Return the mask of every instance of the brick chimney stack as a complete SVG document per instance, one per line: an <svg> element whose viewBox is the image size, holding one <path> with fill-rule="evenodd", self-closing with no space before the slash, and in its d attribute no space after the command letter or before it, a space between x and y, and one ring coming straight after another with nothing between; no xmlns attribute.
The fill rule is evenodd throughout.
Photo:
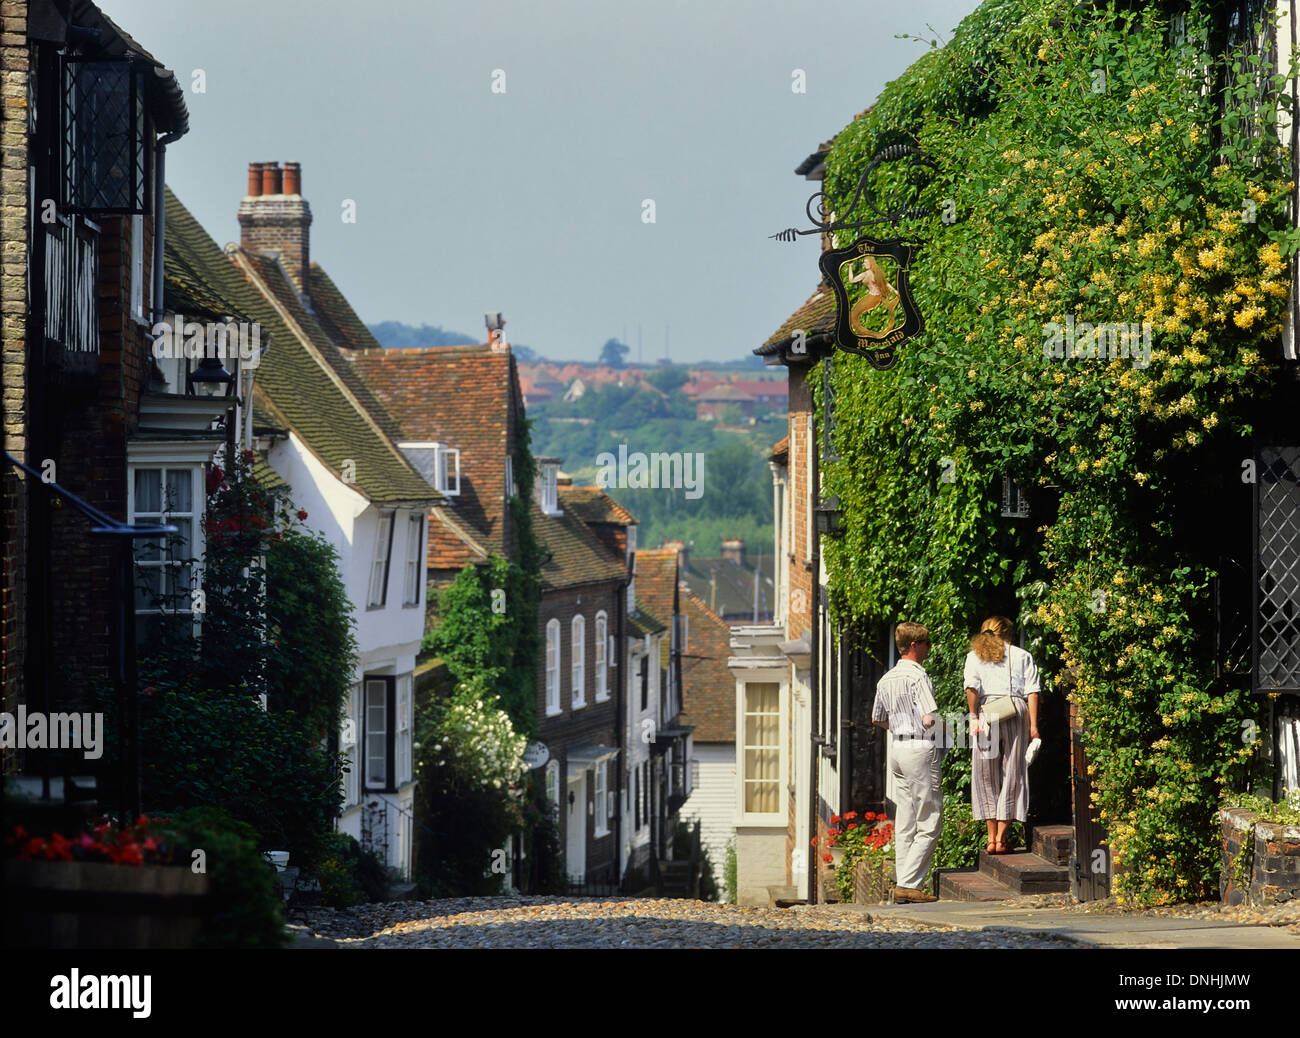
<svg viewBox="0 0 1300 1038"><path fill-rule="evenodd" d="M722 543L722 557L743 567L745 563L744 550L744 542L742 538L723 538Z"/></svg>
<svg viewBox="0 0 1300 1038"><path fill-rule="evenodd" d="M676 551L678 555L679 567L683 570L689 568L689 550L684 541L677 539L672 539L663 541L663 548Z"/></svg>
<svg viewBox="0 0 1300 1038"><path fill-rule="evenodd" d="M241 227L241 245L246 251L261 254L276 253L301 294L308 293L305 278L309 265L309 240L312 218L309 205L301 194L301 165L287 161L282 169L278 162L250 163L248 171L248 193L240 203L238 217Z"/></svg>

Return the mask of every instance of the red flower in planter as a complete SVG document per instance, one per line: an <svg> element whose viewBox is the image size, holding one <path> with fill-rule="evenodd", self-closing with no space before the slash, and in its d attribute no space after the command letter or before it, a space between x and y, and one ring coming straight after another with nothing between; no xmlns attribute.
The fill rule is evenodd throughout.
<svg viewBox="0 0 1300 1038"><path fill-rule="evenodd" d="M256 459L256 453L252 450L245 450L242 454L243 461L248 464L253 464Z"/></svg>
<svg viewBox="0 0 1300 1038"><path fill-rule="evenodd" d="M846 830L852 830L858 827L856 823L849 823Z"/></svg>
<svg viewBox="0 0 1300 1038"><path fill-rule="evenodd" d="M814 836L810 841L810 846L816 846L818 842L818 838Z"/></svg>
<svg viewBox="0 0 1300 1038"><path fill-rule="evenodd" d="M52 836L46 851L46 856L51 859L69 861L73 860L72 849L73 845L71 841L56 832Z"/></svg>
<svg viewBox="0 0 1300 1038"><path fill-rule="evenodd" d="M308 517L308 513L304 510L300 509L297 513L297 518L301 521L305 521Z"/></svg>
<svg viewBox="0 0 1300 1038"><path fill-rule="evenodd" d="M225 475L223 471L220 467L214 465L208 471L206 478L206 490L209 495L214 494L224 481Z"/></svg>
<svg viewBox="0 0 1300 1038"><path fill-rule="evenodd" d="M837 825L841 820L841 816L837 814L832 814L830 817L830 821L832 825ZM854 817L851 815L847 815L844 817Z"/></svg>
<svg viewBox="0 0 1300 1038"><path fill-rule="evenodd" d="M858 818L858 813L855 811L848 811L843 817L848 820L853 820Z"/></svg>
<svg viewBox="0 0 1300 1038"><path fill-rule="evenodd" d="M823 854L823 862L828 864L833 862L833 855L829 853Z"/></svg>

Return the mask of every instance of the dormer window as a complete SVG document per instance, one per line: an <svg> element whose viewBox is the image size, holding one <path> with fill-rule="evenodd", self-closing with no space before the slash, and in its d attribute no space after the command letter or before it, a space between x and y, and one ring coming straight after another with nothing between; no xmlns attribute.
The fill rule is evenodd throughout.
<svg viewBox="0 0 1300 1038"><path fill-rule="evenodd" d="M439 446L436 449L436 488L446 496L459 496L460 490L459 449Z"/></svg>
<svg viewBox="0 0 1300 1038"><path fill-rule="evenodd" d="M558 483L559 461L555 459L539 459L540 487L540 497L539 504L543 513L549 516L558 516L562 514L558 504Z"/></svg>
<svg viewBox="0 0 1300 1038"><path fill-rule="evenodd" d="M413 468L432 486L445 496L460 496L460 477L459 450L439 441L404 441L397 445Z"/></svg>

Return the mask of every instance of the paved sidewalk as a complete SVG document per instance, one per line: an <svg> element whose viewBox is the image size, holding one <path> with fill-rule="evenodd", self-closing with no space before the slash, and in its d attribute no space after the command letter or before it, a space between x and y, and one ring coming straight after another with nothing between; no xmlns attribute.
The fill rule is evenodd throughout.
<svg viewBox="0 0 1300 1038"><path fill-rule="evenodd" d="M836 905L837 911L868 916L874 923L907 921L976 929L993 928L1028 932L1047 931L1097 948L1278 949L1300 950L1300 938L1281 928L1258 925L1245 925L1191 918L1091 914L1047 908L1022 908L1010 903L942 901L928 904L870 905Z"/></svg>

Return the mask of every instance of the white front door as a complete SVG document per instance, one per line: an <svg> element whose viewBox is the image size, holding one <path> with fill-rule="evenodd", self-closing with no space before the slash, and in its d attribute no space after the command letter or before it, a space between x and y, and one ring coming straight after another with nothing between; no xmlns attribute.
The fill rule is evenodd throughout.
<svg viewBox="0 0 1300 1038"><path fill-rule="evenodd" d="M566 870L572 882L582 882L585 875L585 854L587 819L586 773L584 769L577 779L570 779L568 783L568 791L573 800L566 804L567 815Z"/></svg>

